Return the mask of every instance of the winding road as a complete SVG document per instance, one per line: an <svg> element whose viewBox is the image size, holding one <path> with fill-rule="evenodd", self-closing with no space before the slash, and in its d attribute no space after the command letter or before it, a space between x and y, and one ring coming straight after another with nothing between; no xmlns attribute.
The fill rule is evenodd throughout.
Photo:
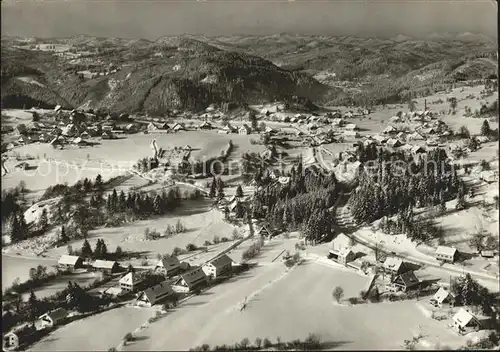
<svg viewBox="0 0 500 352"><path fill-rule="evenodd" d="M377 250L381 253L423 266L430 267L443 271L452 276L461 276L465 273L469 273L474 278L498 284L498 278L492 275L471 270L461 267L457 267L452 264L442 264L437 260L415 250L413 254L404 254L395 247L390 250L380 248L379 244L374 241L370 241L360 237L356 232L360 228L356 224L347 203L348 197L351 193L343 193L341 202L334 210L334 215L341 231L355 242L373 250Z"/></svg>

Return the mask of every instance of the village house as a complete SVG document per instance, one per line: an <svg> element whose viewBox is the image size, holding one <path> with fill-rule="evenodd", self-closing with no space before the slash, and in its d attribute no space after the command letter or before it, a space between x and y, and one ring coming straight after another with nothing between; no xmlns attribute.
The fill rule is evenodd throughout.
<svg viewBox="0 0 500 352"><path fill-rule="evenodd" d="M176 294L168 283L164 281L152 287L150 287L140 292L138 295L135 303L139 306L151 307L156 304L160 302L175 298Z"/></svg>
<svg viewBox="0 0 500 352"><path fill-rule="evenodd" d="M395 127L391 126L387 126L383 131L384 134L394 134L398 132L398 131Z"/></svg>
<svg viewBox="0 0 500 352"><path fill-rule="evenodd" d="M358 126L355 124L351 123L344 126L344 128L345 130L350 131L354 131L358 130Z"/></svg>
<svg viewBox="0 0 500 352"><path fill-rule="evenodd" d="M264 225L260 229L257 233L262 237L267 238L265 239L270 239L278 234L278 231L274 230L271 229Z"/></svg>
<svg viewBox="0 0 500 352"><path fill-rule="evenodd" d="M62 255L58 262L58 267L65 270L73 270L78 269L83 267L83 260L82 258L78 256L68 255Z"/></svg>
<svg viewBox="0 0 500 352"><path fill-rule="evenodd" d="M241 135L247 135L251 133L251 130L249 126L245 124L243 124L238 130L238 134Z"/></svg>
<svg viewBox="0 0 500 352"><path fill-rule="evenodd" d="M85 139L89 138L90 136L89 132L85 131L80 134L80 138Z"/></svg>
<svg viewBox="0 0 500 352"><path fill-rule="evenodd" d="M403 145L399 140L394 138L390 138L386 143L387 146L393 148L397 148Z"/></svg>
<svg viewBox="0 0 500 352"><path fill-rule="evenodd" d="M374 135L370 137L378 143L378 144L382 144L386 142L388 138L384 136L380 135Z"/></svg>
<svg viewBox="0 0 500 352"><path fill-rule="evenodd" d="M114 134L110 131L104 131L101 136L102 139L107 140L115 139L116 138Z"/></svg>
<svg viewBox="0 0 500 352"><path fill-rule="evenodd" d="M273 135L279 132L275 129L271 127L267 126L264 131L264 132L270 134L268 135Z"/></svg>
<svg viewBox="0 0 500 352"><path fill-rule="evenodd" d="M137 273L133 272L129 272L121 278L120 277L119 284L120 288L125 291L133 292L138 290L144 281Z"/></svg>
<svg viewBox="0 0 500 352"><path fill-rule="evenodd" d="M181 131L185 131L186 130L183 124L179 123L175 123L172 128L173 131L177 132Z"/></svg>
<svg viewBox="0 0 500 352"><path fill-rule="evenodd" d="M494 258L495 256L495 251L491 250L481 250L480 255L484 258Z"/></svg>
<svg viewBox="0 0 500 352"><path fill-rule="evenodd" d="M216 279L225 274L231 274L232 270L232 263L233 263L232 259L225 254L222 255L206 263L202 266L202 270L209 279Z"/></svg>
<svg viewBox="0 0 500 352"><path fill-rule="evenodd" d="M431 298L430 303L432 306L442 308L443 304L447 304L451 306L454 306L456 302L456 298L454 294L448 290L443 287L442 287L434 294L435 295Z"/></svg>
<svg viewBox="0 0 500 352"><path fill-rule="evenodd" d="M96 260L92 265L92 269L95 271L99 271L107 274L111 274L116 273L120 269L119 265L116 261L100 260Z"/></svg>
<svg viewBox="0 0 500 352"><path fill-rule="evenodd" d="M498 172L490 170L485 170L487 171L481 171L479 179L482 180L487 183L493 183L497 181L498 181Z"/></svg>
<svg viewBox="0 0 500 352"><path fill-rule="evenodd" d="M452 328L460 334L465 334L473 330L477 331L481 329L482 325L478 318L469 311L461 307L458 312L452 317Z"/></svg>
<svg viewBox="0 0 500 352"><path fill-rule="evenodd" d="M335 250L340 251L340 249L350 247L352 242L350 238L344 234L340 233L330 242L331 246L331 248Z"/></svg>
<svg viewBox="0 0 500 352"><path fill-rule="evenodd" d="M412 133L407 136L407 139L410 140L424 140L424 137L419 133L415 131L415 132Z"/></svg>
<svg viewBox="0 0 500 352"><path fill-rule="evenodd" d="M361 137L360 136L359 132L358 132L354 130L345 130L343 133L343 135L352 137L357 138Z"/></svg>
<svg viewBox="0 0 500 352"><path fill-rule="evenodd" d="M339 263L339 264L346 265L350 262L355 260L356 259L356 255L355 253L350 246L348 247L343 247L337 250L338 249L333 249L329 251L329 255L328 258L333 260Z"/></svg>
<svg viewBox="0 0 500 352"><path fill-rule="evenodd" d="M201 288L207 284L207 278L204 272L201 267L197 267L199 268L194 269L189 272L181 274L177 280L173 284L172 289L177 292L184 293L192 292L200 288Z"/></svg>
<svg viewBox="0 0 500 352"><path fill-rule="evenodd" d="M435 253L436 257L436 259L442 261L450 263L454 263L457 259L458 255L458 251L456 248L444 246L438 246Z"/></svg>
<svg viewBox="0 0 500 352"><path fill-rule="evenodd" d="M155 267L154 271L159 274L165 275L167 277L171 277L176 275L180 273L181 269L181 266L179 261L177 257L175 256L170 256L164 258L160 260L159 261Z"/></svg>
<svg viewBox="0 0 500 352"><path fill-rule="evenodd" d="M411 150L410 150L413 155L422 154L426 152L426 151L423 147L416 145L414 146L412 146Z"/></svg>
<svg viewBox="0 0 500 352"><path fill-rule="evenodd" d="M158 130L158 128L156 124L152 122L150 122L147 126L147 130L151 132L152 131Z"/></svg>
<svg viewBox="0 0 500 352"><path fill-rule="evenodd" d="M126 132L131 134L134 133L138 132L138 128L136 124L133 124L131 123L125 126L125 130Z"/></svg>
<svg viewBox="0 0 500 352"><path fill-rule="evenodd" d="M383 270L388 273L394 275L399 275L409 270L406 263L402 260L398 258L392 257L388 257L384 262L382 266Z"/></svg>
<svg viewBox="0 0 500 352"><path fill-rule="evenodd" d="M50 312L44 314L39 317L35 324L36 329L39 330L49 328L49 329L59 324L68 316L68 312L63 308L58 308Z"/></svg>
<svg viewBox="0 0 500 352"><path fill-rule="evenodd" d="M63 128L62 131L62 135L66 136L67 137L71 137L75 136L78 132L78 130L74 124L69 124Z"/></svg>
<svg viewBox="0 0 500 352"><path fill-rule="evenodd" d="M392 281L390 287L391 290L401 291L406 292L412 289L416 288L420 285L420 281L419 280L415 275L413 271L407 271L395 277Z"/></svg>
<svg viewBox="0 0 500 352"><path fill-rule="evenodd" d="M212 129L212 124L210 122L206 121L202 122L198 127L200 129L204 129L208 130Z"/></svg>

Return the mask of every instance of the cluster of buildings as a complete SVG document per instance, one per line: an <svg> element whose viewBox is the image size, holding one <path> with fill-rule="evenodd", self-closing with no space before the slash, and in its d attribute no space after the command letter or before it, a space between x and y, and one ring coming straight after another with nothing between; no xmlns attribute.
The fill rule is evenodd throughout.
<svg viewBox="0 0 500 352"><path fill-rule="evenodd" d="M122 276L118 281L118 286L113 290L107 289L100 293L122 296L131 293L137 293L137 297L143 297L137 300L139 305L147 305L151 306L167 297L167 290L170 294L177 293L191 293L204 286L213 280L217 279L232 272L232 265L233 261L227 255L223 254L197 267L191 267L187 262L180 262L178 258L174 256L166 257L158 261L153 270L154 273L165 277L165 281L151 287L147 287L147 282L143 273L129 272ZM63 255L58 262L58 266L66 270L73 270L85 268L92 271L98 271L110 275L124 271L117 261L96 260L91 264L85 265L83 258L77 256L67 255ZM149 299L154 296L156 299ZM149 301L144 301L147 297Z"/></svg>
<svg viewBox="0 0 500 352"><path fill-rule="evenodd" d="M167 303L177 301L178 295L195 293L215 280L230 276L233 271L233 261L228 255L222 254L196 267L191 267L187 262L180 262L176 256L166 257L158 261L152 271L157 275L165 277L164 281L154 283L147 279L146 272L127 272L120 277L116 286L101 290L100 294L118 297L134 296L134 305L141 307L151 307L157 304ZM66 309L58 308L38 317L34 324L24 324L13 329L3 335L3 350L15 350L35 336L39 332L49 330L68 321L69 313ZM58 262L58 267L65 270L75 271L79 269L86 269L92 271L99 271L111 275L124 271L117 261L97 260L91 263L86 263L82 257L71 255L63 255ZM8 319L9 311L3 311L3 321Z"/></svg>
<svg viewBox="0 0 500 352"><path fill-rule="evenodd" d="M388 282L385 286L385 292L408 292L417 290L421 287L423 283L415 274L412 263L408 263L401 259L393 257L388 257L378 267L378 272L383 274L383 276L389 278ZM460 307L452 317L450 327L460 334L464 335L471 331L476 331L488 326L490 318L476 313L478 311L467 307ZM359 269L359 263L355 265L358 255L353 251L348 237L341 233L332 243L332 248L329 252L328 257L338 263L348 267ZM430 305L437 309L457 307L461 302L456 295L444 287L440 287L429 301ZM459 253L457 249L450 247L440 246L436 249L435 256L438 261L453 263L458 259Z"/></svg>

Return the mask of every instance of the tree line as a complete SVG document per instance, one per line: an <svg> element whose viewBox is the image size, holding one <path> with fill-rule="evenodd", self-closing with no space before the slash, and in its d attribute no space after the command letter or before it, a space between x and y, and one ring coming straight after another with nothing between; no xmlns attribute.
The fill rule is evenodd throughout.
<svg viewBox="0 0 500 352"><path fill-rule="evenodd" d="M257 173L255 179L260 188L255 192L252 207L252 215L256 218L263 218L271 227L292 230L303 229L306 239L317 242L323 239L325 235L329 235L333 231L334 221L328 209L333 206L339 196L341 187L333 173L323 174L311 168L304 169L300 159L298 164L294 165L287 175L290 180L288 184L283 185L261 171Z"/></svg>

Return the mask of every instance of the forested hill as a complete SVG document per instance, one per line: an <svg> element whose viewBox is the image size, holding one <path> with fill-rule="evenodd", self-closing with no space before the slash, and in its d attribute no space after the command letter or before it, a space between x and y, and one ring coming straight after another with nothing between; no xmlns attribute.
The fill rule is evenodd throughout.
<svg viewBox="0 0 500 352"><path fill-rule="evenodd" d="M242 36L209 38L189 36L160 38L156 41L88 37L84 36L59 39L40 39L2 38L2 107L52 106L59 104L69 107L100 108L118 112L146 112L160 115L175 109L200 110L212 103L232 102L243 106L277 100L289 101L299 108L312 109L315 104L373 104L404 100L408 94L419 95L431 93L455 82L497 77L496 44L482 38L471 40L470 36L450 38L432 38L427 40L375 39L343 37L277 35L264 37ZM48 43L54 46L56 54L46 51Z"/></svg>

